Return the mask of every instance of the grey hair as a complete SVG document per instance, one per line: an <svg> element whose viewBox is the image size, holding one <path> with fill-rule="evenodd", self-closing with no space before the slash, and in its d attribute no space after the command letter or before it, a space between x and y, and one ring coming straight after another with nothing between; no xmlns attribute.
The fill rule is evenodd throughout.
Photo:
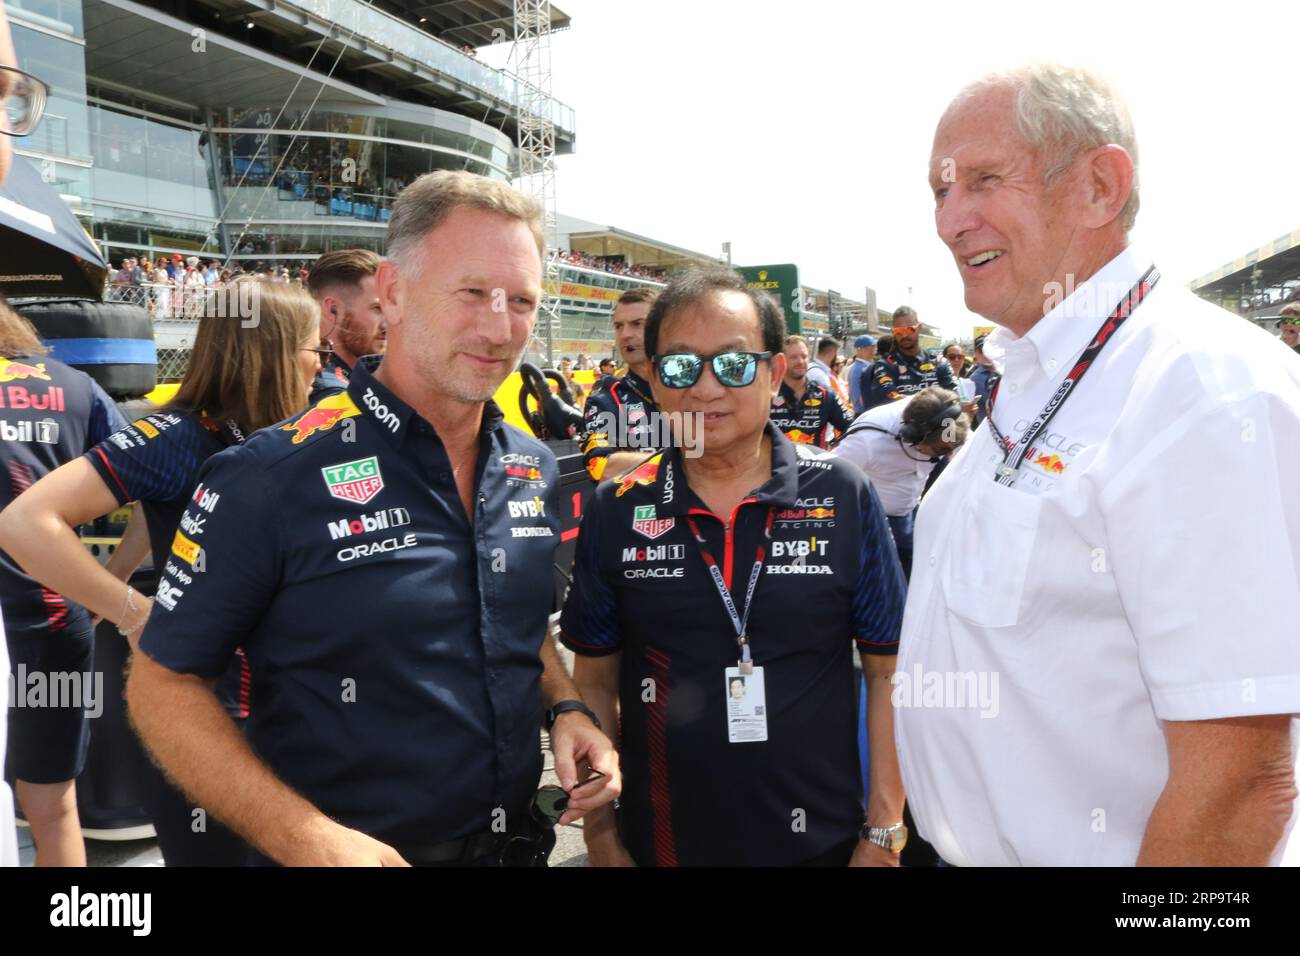
<svg viewBox="0 0 1300 956"><path fill-rule="evenodd" d="M527 224L535 239L540 258L545 259L545 241L543 213L539 203L502 182L468 172L441 170L422 175L402 190L395 201L387 232L387 254L402 274L409 278L419 276L422 259L419 248L427 234L441 224L455 208L466 207L495 213Z"/></svg>
<svg viewBox="0 0 1300 956"><path fill-rule="evenodd" d="M1126 232L1132 229L1139 209L1138 150L1133 124L1127 108L1118 90L1109 80L1085 68L1040 61L1033 61L1012 69L987 75L967 86L953 103L990 89L1009 89L1015 93L1015 119L1017 132L1024 142L1039 151L1044 165L1044 182L1050 182L1065 171L1083 151L1111 144L1121 146L1132 159L1134 170L1132 190L1121 212L1121 223Z"/></svg>

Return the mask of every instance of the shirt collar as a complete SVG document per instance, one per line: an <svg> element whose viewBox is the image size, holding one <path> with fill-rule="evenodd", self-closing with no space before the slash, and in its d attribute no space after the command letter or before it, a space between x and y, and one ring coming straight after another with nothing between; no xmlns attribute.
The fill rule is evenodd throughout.
<svg viewBox="0 0 1300 956"><path fill-rule="evenodd" d="M1060 294L1069 293L1023 336L1017 338L1005 328L999 326L986 338L984 352L1000 371L1004 368L1008 355L1032 353L1043 372L1050 378L1064 367L1073 362L1091 340L1104 320L1141 277L1144 270L1143 261L1132 248L1126 248L1081 285L1060 290Z"/></svg>
<svg viewBox="0 0 1300 956"><path fill-rule="evenodd" d="M396 447L401 446L413 422L424 423L431 433L436 434L433 428L399 397L375 378L363 356L352 370L348 386L348 394L359 410L374 420L380 432ZM503 423L504 415L496 402L490 399L484 403L480 434L494 431Z"/></svg>
<svg viewBox="0 0 1300 956"><path fill-rule="evenodd" d="M793 507L798 498L798 458L795 447L770 420L765 427L765 433L771 440L772 476L750 495L759 503ZM658 513L665 515L685 515L689 508L688 495L682 492L687 487L685 471L682 467L680 448L673 447L664 452L657 480L659 491Z"/></svg>
<svg viewBox="0 0 1300 956"><path fill-rule="evenodd" d="M629 368L623 377L623 381L629 386L641 394L644 399L652 399L652 391L649 382L638 375Z"/></svg>

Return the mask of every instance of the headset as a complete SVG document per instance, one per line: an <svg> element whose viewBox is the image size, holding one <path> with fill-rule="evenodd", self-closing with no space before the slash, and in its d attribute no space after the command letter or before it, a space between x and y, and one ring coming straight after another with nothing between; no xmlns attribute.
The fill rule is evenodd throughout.
<svg viewBox="0 0 1300 956"><path fill-rule="evenodd" d="M914 446L925 440L926 436L945 428L950 421L955 422L963 411L960 401L954 401L940 410L928 420L918 423L903 422L898 435L899 439L905 443Z"/></svg>
<svg viewBox="0 0 1300 956"><path fill-rule="evenodd" d="M839 441L860 430L873 430L892 435L898 442L905 455L917 461L939 462L941 456L928 459L915 458L902 446L909 445L914 447L925 440L927 436L945 428L950 421L955 422L963 412L962 403L958 400L950 403L935 413L932 417L919 423L903 422L898 433L894 434L873 423L865 422L853 425L839 440Z"/></svg>

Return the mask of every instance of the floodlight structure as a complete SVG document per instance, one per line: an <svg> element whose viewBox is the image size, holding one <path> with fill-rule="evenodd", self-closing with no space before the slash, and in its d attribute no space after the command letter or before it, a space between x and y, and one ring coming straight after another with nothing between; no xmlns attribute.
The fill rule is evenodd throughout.
<svg viewBox="0 0 1300 956"><path fill-rule="evenodd" d="M555 342L560 336L560 313L558 292L558 238L556 222L554 101L552 97L551 42L551 0L514 0L514 33L519 93L517 97L517 150L519 163L518 190L538 200L543 210L546 253L544 274L545 288L539 307L536 333L545 341L547 365L555 365Z"/></svg>

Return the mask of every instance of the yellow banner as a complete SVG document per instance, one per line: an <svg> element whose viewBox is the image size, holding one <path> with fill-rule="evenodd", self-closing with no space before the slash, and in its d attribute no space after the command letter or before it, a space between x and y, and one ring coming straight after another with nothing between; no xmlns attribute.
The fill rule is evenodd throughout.
<svg viewBox="0 0 1300 956"><path fill-rule="evenodd" d="M570 298L583 299L591 301L615 303L625 290L617 289L600 288L572 282L562 282L558 283L547 280L546 289L549 294L564 298Z"/></svg>

